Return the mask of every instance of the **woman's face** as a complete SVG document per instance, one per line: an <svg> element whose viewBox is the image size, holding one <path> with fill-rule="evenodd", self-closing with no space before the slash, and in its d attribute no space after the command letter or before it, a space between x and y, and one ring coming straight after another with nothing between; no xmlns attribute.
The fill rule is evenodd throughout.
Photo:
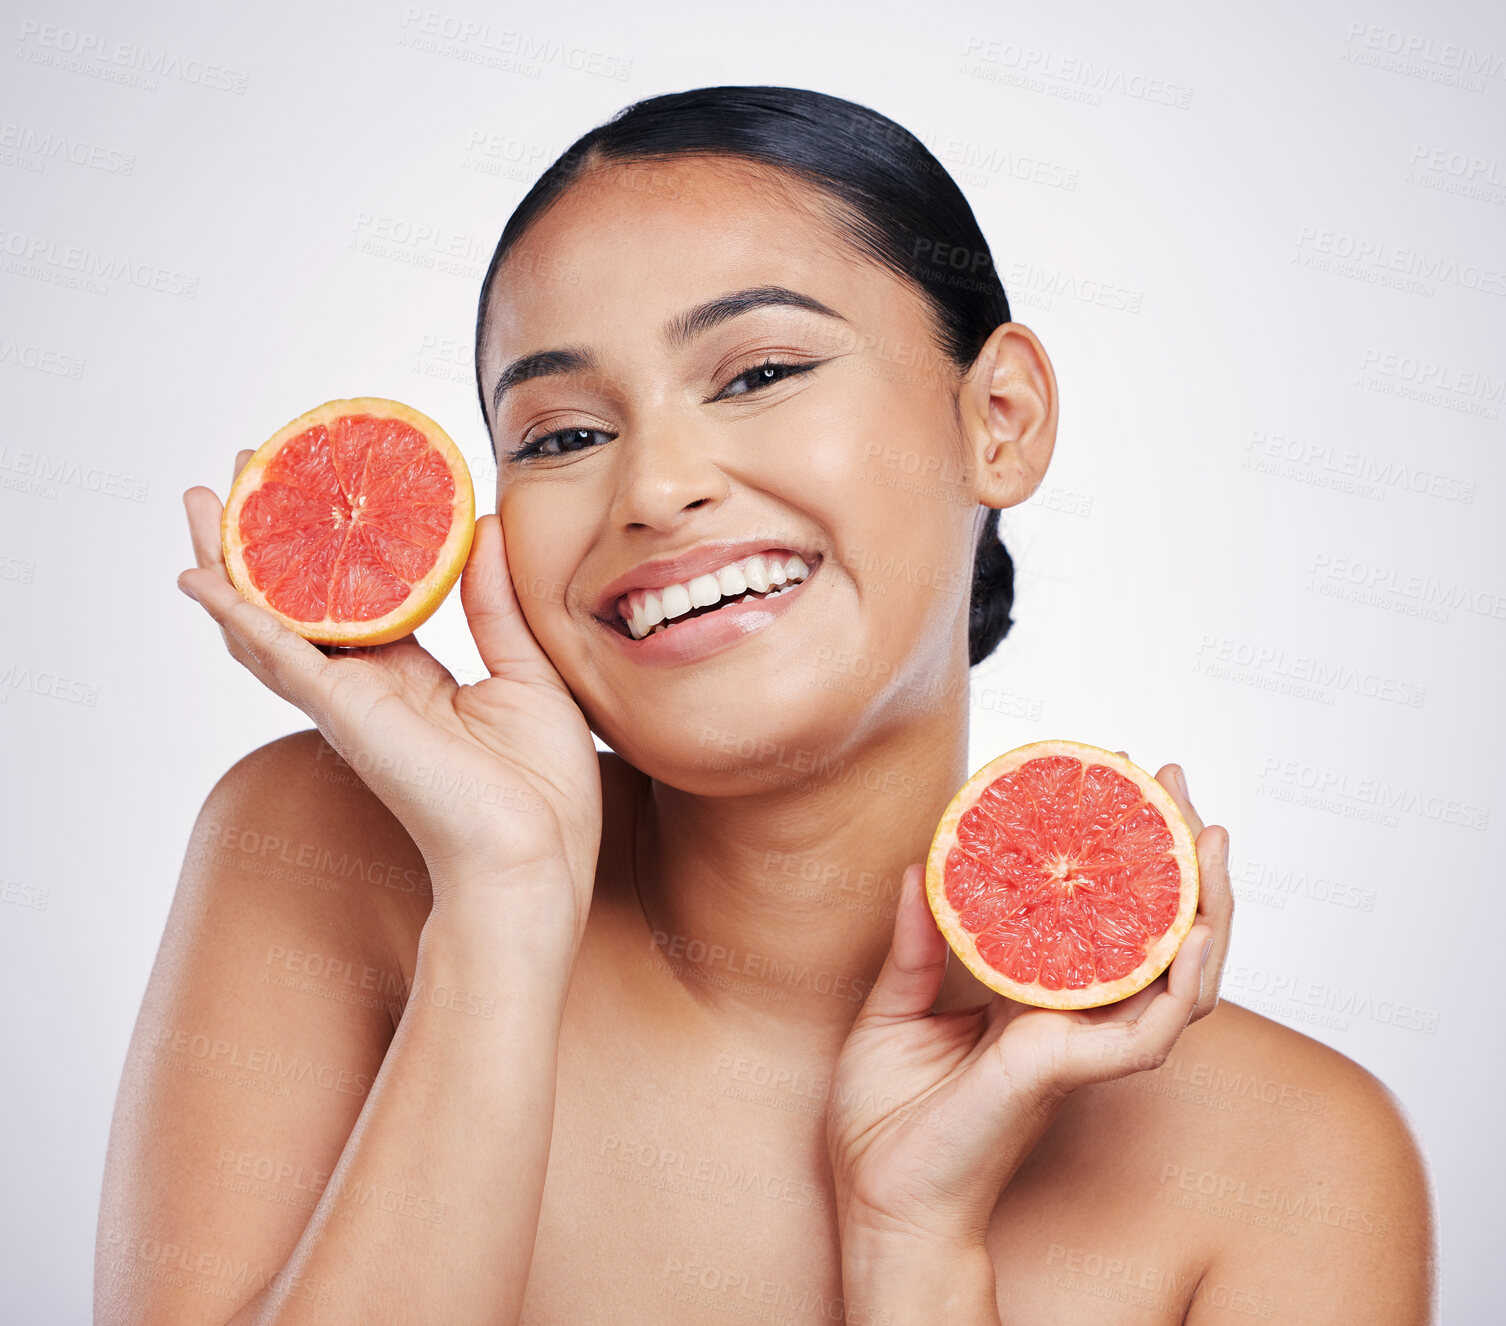
<svg viewBox="0 0 1506 1326"><path fill-rule="evenodd" d="M510 569L527 621L601 739L638 768L677 787L733 790L763 762L813 773L812 759L858 745L881 727L934 712L938 679L962 682L942 703L965 702L969 567L978 511L955 407L962 374L938 351L925 300L902 280L859 256L825 216L819 194L752 165L680 160L666 165L606 166L575 183L511 251L494 284L481 351L481 381L489 401L504 369L539 353L565 351L513 374L491 421L499 459L498 500ZM735 576L716 610L678 617L667 629L636 641L615 620L620 588L690 583L762 550L799 554L811 570L801 585L771 599L738 605ZM776 290L830 311L775 301L716 306L738 292ZM812 368L760 371L766 361ZM917 685L934 697L917 708Z"/></svg>

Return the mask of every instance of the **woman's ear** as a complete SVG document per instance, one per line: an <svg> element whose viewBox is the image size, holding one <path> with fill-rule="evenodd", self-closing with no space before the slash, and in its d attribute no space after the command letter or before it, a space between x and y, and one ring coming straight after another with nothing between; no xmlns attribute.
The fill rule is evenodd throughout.
<svg viewBox="0 0 1506 1326"><path fill-rule="evenodd" d="M985 506L1006 508L1027 500L1037 489L1048 467L1054 449L1058 415L1057 385L1051 361L1035 334L1022 324L1012 322L999 325L982 347L963 384L959 404L968 459L974 472L977 500Z"/></svg>

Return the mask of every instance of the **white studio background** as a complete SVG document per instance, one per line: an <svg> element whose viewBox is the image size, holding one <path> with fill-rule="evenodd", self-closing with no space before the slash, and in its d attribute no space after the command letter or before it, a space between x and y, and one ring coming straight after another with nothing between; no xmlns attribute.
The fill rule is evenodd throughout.
<svg viewBox="0 0 1506 1326"><path fill-rule="evenodd" d="M114 1092L193 820L212 782L248 750L310 723L231 662L208 618L173 585L192 559L179 495L196 482L226 493L234 455L324 399L371 394L403 399L441 421L469 455L484 510L496 480L470 368L478 283L503 222L534 177L570 140L635 98L714 82L806 85L874 106L916 132L956 174L980 217L1015 310L1052 352L1064 400L1058 453L1042 493L1002 521L1018 570L1017 626L976 676L972 768L1024 741L1061 735L1125 750L1146 768L1183 762L1199 813L1230 828L1239 907L1224 994L1351 1055L1398 1094L1430 1157L1441 1215L1446 1320L1494 1319L1502 1074L1488 1003L1498 997L1503 787L1500 686L1506 671L1502 311L1506 309L1506 12L1481 0L1337 5L1289 0L1222 13L1199 4L1042 6L764 3L753 10L678 4L270 3L234 13L185 4L5 3L0 105L0 735L4 774L0 931L8 994L1 1267L9 1321L87 1320L97 1201ZM419 635L467 678L478 669L456 594Z"/></svg>

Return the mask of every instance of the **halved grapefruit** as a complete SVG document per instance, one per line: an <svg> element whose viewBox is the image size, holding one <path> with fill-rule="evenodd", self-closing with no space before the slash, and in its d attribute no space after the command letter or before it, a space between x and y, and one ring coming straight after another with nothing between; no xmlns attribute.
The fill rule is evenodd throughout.
<svg viewBox="0 0 1506 1326"><path fill-rule="evenodd" d="M286 626L315 643L351 646L379 645L409 634L435 611L459 577L468 556L474 530L474 490L465 458L444 430L421 412L388 398L334 399L294 419L258 448L234 480L220 522L224 563L232 581L243 596L277 616Z"/></svg>
<svg viewBox="0 0 1506 1326"><path fill-rule="evenodd" d="M1114 752L1070 740L1030 743L995 758L973 775L952 801L938 825L927 859L927 893L932 913L952 949L983 984L1015 1001L1046 1008L1081 1009L1116 1003L1148 985L1167 968L1194 921L1200 879L1193 835L1170 795L1150 774Z"/></svg>

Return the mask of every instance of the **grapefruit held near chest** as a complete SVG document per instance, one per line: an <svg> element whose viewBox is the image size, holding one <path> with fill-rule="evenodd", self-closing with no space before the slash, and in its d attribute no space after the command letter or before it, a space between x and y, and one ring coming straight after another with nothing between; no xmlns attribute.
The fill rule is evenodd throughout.
<svg viewBox="0 0 1506 1326"><path fill-rule="evenodd" d="M1169 965L1194 922L1200 885L1193 834L1169 793L1150 774L1114 752L1070 740L1033 742L999 756L980 769L955 796L939 822L926 862L927 898L939 928L958 957L983 984L1017 1002L1055 1009L1090 1009L1123 1000L1155 980Z"/></svg>

